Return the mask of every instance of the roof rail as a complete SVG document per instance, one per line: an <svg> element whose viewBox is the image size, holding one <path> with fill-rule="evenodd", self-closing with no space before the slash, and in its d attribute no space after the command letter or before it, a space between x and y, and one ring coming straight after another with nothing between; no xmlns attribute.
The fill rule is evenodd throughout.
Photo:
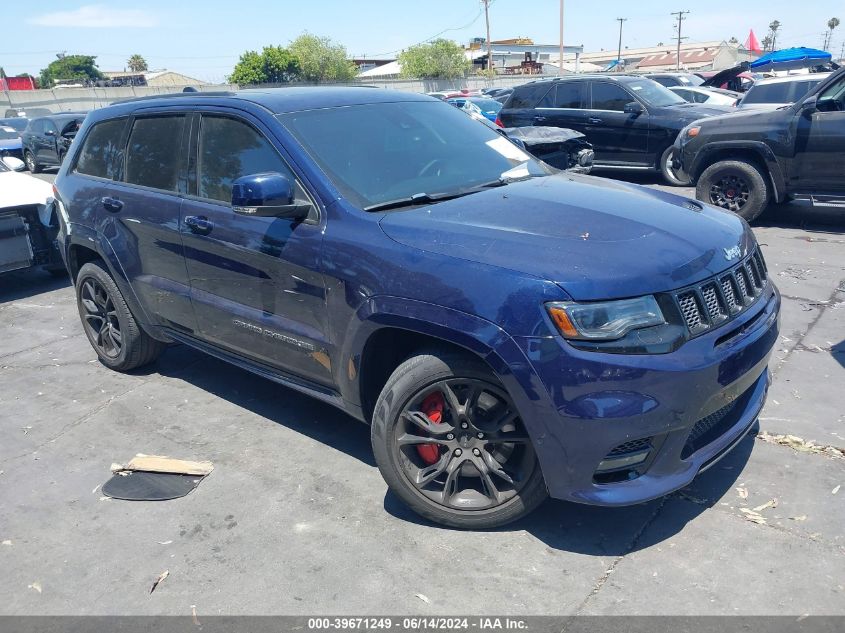
<svg viewBox="0 0 845 633"><path fill-rule="evenodd" d="M212 91L202 92L199 91L195 92L186 92L168 93L157 95L151 95L139 97L131 97L112 101L112 104L120 104L141 101L146 101L159 99L182 98L211 97L234 96L237 94L231 91Z"/></svg>

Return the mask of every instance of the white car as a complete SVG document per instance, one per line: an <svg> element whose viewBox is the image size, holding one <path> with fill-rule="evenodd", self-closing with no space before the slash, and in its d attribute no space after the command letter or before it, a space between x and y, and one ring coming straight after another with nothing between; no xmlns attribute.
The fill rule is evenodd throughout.
<svg viewBox="0 0 845 633"><path fill-rule="evenodd" d="M50 183L21 172L25 164L17 158L7 156L0 160L0 274L33 267L43 267L51 273L57 275L66 275L65 269L55 241L58 231L58 224L54 212L54 203L52 187Z"/></svg>
<svg viewBox="0 0 845 633"><path fill-rule="evenodd" d="M741 95L741 94L726 90L715 88L711 88L696 86L670 86L668 89L687 101L694 103L705 103L709 105L714 105L735 106Z"/></svg>
<svg viewBox="0 0 845 633"><path fill-rule="evenodd" d="M763 79L755 82L737 105L741 109L773 109L799 101L812 89L822 81L829 77L831 73L804 73Z"/></svg>

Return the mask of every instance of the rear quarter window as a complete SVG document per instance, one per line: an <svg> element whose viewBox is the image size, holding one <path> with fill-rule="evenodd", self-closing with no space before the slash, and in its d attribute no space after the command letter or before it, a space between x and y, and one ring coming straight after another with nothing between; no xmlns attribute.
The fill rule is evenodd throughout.
<svg viewBox="0 0 845 633"><path fill-rule="evenodd" d="M789 103L792 101L791 96L793 89L791 82L782 82L764 85L754 85L747 93L743 100L743 104L750 103Z"/></svg>
<svg viewBox="0 0 845 633"><path fill-rule="evenodd" d="M115 119L95 124L87 135L78 156L75 171L81 174L113 180L121 179L124 156L123 134L127 119Z"/></svg>
<svg viewBox="0 0 845 633"><path fill-rule="evenodd" d="M510 97L505 107L512 109L528 109L536 107L543 97L555 86L552 82L544 83L530 84L516 87Z"/></svg>

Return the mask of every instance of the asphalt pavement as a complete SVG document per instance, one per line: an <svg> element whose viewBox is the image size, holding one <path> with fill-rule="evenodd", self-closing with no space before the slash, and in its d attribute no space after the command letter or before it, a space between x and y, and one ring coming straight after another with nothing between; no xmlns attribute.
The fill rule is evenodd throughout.
<svg viewBox="0 0 845 633"><path fill-rule="evenodd" d="M782 332L771 364L775 380L759 423L763 437L793 435L790 446L750 435L733 452L680 493L632 508L602 509L550 500L531 516L504 529L486 532L456 531L429 525L405 509L387 490L370 453L368 428L326 405L181 346L171 348L152 366L124 376L100 366L81 329L70 284L37 271L0 277L0 594L0 614L192 614L379 614L845 614L845 462L813 446L845 446L845 211L783 205L764 215L754 228L774 280L783 293ZM112 462L125 462L138 452L212 461L216 469L186 498L162 502L123 502L102 497ZM151 594L151 585L165 571L170 573ZM628 177L654 187L653 177Z"/></svg>

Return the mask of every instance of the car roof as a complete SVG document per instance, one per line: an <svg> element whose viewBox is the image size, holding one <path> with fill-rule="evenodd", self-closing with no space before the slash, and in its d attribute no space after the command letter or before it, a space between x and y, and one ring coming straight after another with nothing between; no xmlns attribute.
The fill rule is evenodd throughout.
<svg viewBox="0 0 845 633"><path fill-rule="evenodd" d="M217 103L225 104L234 101L245 101L259 105L273 113L278 114L314 109L383 103L423 101L440 101L435 98L424 94L380 89L373 87L286 87L267 89L251 89L232 92L198 92L178 93L122 100L102 110L124 105L124 109L133 110L135 105L147 107L207 105Z"/></svg>
<svg viewBox="0 0 845 633"><path fill-rule="evenodd" d="M621 83L625 83L635 81L640 81L650 79L643 75L636 75L614 74L613 75L594 73L581 73L577 74L537 79L529 82L515 88L547 82L571 81L587 79L596 80L598 79L603 80L617 81Z"/></svg>
<svg viewBox="0 0 845 633"><path fill-rule="evenodd" d="M804 73L799 74L768 78L757 80L754 85L766 85L780 83L785 83L795 81L817 80L821 81L828 77L833 73Z"/></svg>

